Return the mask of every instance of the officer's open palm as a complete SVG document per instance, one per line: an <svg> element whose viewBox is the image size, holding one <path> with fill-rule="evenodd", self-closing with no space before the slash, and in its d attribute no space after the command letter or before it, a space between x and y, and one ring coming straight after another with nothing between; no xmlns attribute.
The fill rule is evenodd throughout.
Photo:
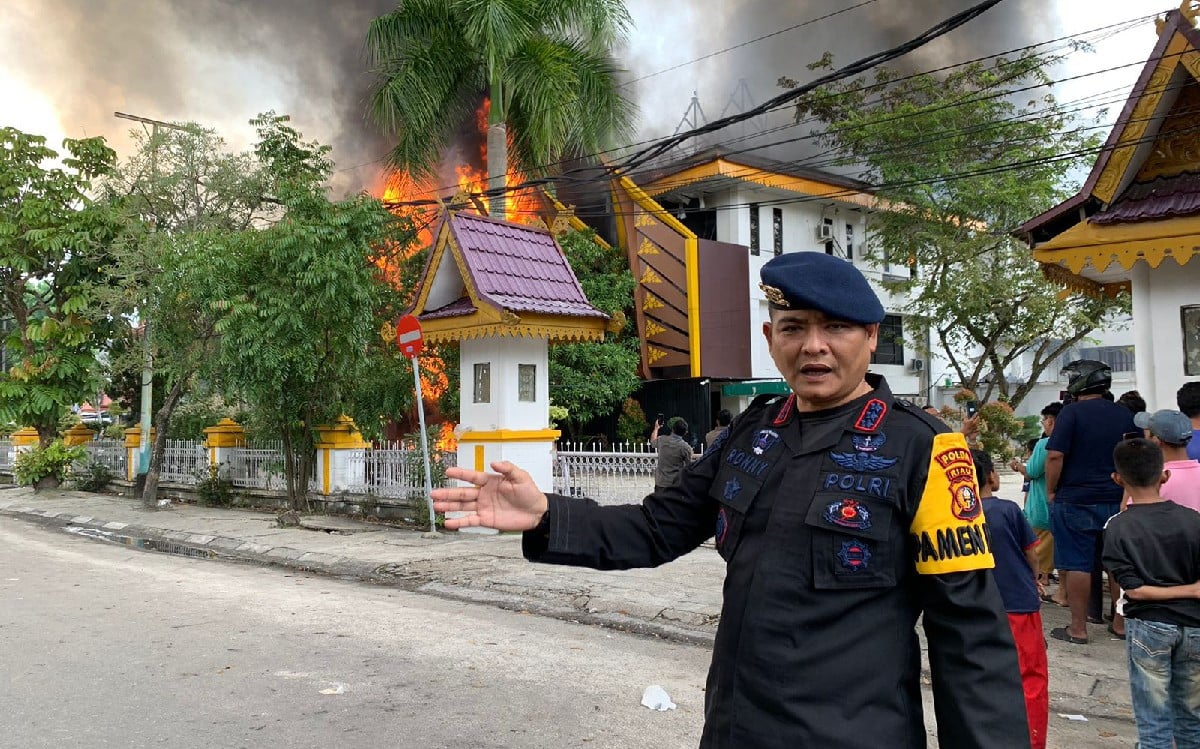
<svg viewBox="0 0 1200 749"><path fill-rule="evenodd" d="M474 512L474 515L446 519L445 527L450 530L474 526L480 526L509 531L524 531L536 527L548 507L548 501L544 493L539 490L529 474L508 461L500 461L490 464L495 473L480 472L460 467L447 468L447 478L469 482L472 486L433 489L434 510L438 512Z"/></svg>

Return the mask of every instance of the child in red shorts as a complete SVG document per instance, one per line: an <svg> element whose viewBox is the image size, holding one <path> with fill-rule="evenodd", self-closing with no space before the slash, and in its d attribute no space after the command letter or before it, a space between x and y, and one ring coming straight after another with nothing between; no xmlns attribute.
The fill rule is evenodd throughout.
<svg viewBox="0 0 1200 749"><path fill-rule="evenodd" d="M1032 749L1045 749L1048 718L1048 670L1046 644L1040 613L1040 593L1035 571L1038 567L1037 536L1021 510L1014 502L995 497L993 492L1001 486L989 453L981 450L972 450L985 518L988 526L992 553L995 560L994 577L1001 594L1015 642L1024 691Z"/></svg>

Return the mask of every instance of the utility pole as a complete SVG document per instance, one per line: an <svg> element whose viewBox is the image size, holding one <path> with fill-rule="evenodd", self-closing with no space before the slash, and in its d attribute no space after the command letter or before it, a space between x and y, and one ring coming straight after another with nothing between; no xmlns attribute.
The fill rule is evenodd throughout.
<svg viewBox="0 0 1200 749"><path fill-rule="evenodd" d="M153 359L149 318L142 318L144 355L141 388L140 428L139 459L136 475L145 476L149 471L151 451L150 437L152 422L152 397ZM159 127L187 132L188 127L163 121L146 118L120 112L114 112L115 117L151 125L151 178L157 180L157 136ZM151 230L156 230L156 222L152 221Z"/></svg>

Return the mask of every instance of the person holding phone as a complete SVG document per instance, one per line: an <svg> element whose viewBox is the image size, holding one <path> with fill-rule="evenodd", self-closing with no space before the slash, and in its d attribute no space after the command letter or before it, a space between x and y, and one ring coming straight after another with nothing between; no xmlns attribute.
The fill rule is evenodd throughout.
<svg viewBox="0 0 1200 749"><path fill-rule="evenodd" d="M685 439L689 429L688 423L680 417L674 417L666 423L663 415L659 413L650 437L650 442L657 452L657 461L655 471L655 491L661 491L678 483L683 470L695 457L692 449ZM669 427L664 435L659 433L668 423Z"/></svg>
<svg viewBox="0 0 1200 749"><path fill-rule="evenodd" d="M894 398L884 378L868 371L885 310L866 279L853 263L817 252L793 252L770 259L759 272L770 312L762 328L771 357L792 391L789 396L764 395L754 400L672 486L657 490L637 505L605 506L588 499L543 494L525 471L506 461L492 464L493 474L451 467L446 474L470 485L434 490L435 510L476 512L446 523L448 528L477 525L524 531L523 552L532 561L609 569L655 566L669 562L711 539L726 564L723 603L705 694L703 749L867 748L926 745L921 689L921 648L915 628L919 619L926 633L940 746L958 749L999 749L1030 745L1021 680L1007 615L990 569L994 566L974 465L965 437L906 401Z"/></svg>

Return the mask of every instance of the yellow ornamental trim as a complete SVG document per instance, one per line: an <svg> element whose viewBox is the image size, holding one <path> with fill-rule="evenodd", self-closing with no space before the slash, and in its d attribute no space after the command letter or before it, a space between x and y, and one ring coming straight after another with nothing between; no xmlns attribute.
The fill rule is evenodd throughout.
<svg viewBox="0 0 1200 749"><path fill-rule="evenodd" d="M461 434L458 438L459 443L490 442L553 442L561 436L561 431L553 429L537 430L508 430L503 429L488 431L467 431Z"/></svg>
<svg viewBox="0 0 1200 749"><path fill-rule="evenodd" d="M665 357L667 353L661 349L653 346L647 346L647 354L648 364L652 365L659 360Z"/></svg>
<svg viewBox="0 0 1200 749"><path fill-rule="evenodd" d="M639 255L652 255L661 254L658 246L646 237L642 237L637 253Z"/></svg>
<svg viewBox="0 0 1200 749"><path fill-rule="evenodd" d="M665 305L659 298L652 294L647 292L642 306L643 311L649 311L654 309L663 308Z"/></svg>
<svg viewBox="0 0 1200 749"><path fill-rule="evenodd" d="M647 266L640 279L640 283L644 284L660 284L664 281L654 270L654 269Z"/></svg>
<svg viewBox="0 0 1200 749"><path fill-rule="evenodd" d="M552 343L581 342L594 342L603 341L608 321L595 317L598 327L574 327L550 325L513 325L497 324L479 325L466 328L435 330L426 330L424 334L425 340L432 344L451 343L493 337L518 337L534 339L545 339Z"/></svg>
<svg viewBox="0 0 1200 749"><path fill-rule="evenodd" d="M652 320L647 320L645 330L645 334L647 338L652 338L665 332L666 332L666 328L663 326Z"/></svg>
<svg viewBox="0 0 1200 749"><path fill-rule="evenodd" d="M640 228L655 226L657 222L655 221L653 217L648 214L643 212L638 214L635 218L635 222L634 223L635 227Z"/></svg>

